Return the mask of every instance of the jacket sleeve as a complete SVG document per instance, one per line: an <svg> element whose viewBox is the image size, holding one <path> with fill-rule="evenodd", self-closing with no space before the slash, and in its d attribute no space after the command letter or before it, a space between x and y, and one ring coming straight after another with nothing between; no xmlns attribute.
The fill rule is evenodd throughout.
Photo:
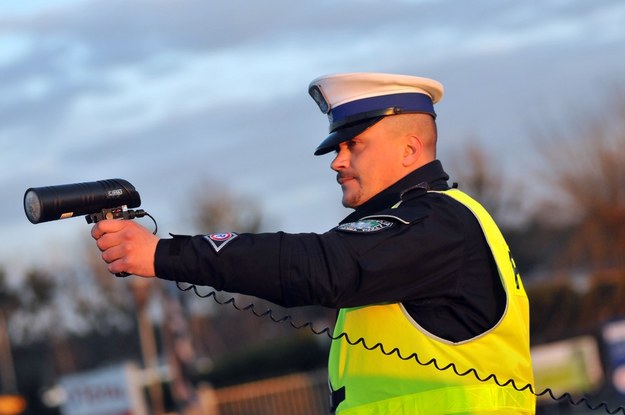
<svg viewBox="0 0 625 415"><path fill-rule="evenodd" d="M350 253L346 246L331 232L324 234L290 234L280 232L257 234L240 234L221 249L217 250L208 242L206 236L177 236L159 241L155 257L156 274L159 278L199 285L207 285L219 290L256 296L286 307L306 305L335 306L343 291L342 286L351 285L359 276L358 266L354 259L357 255Z"/></svg>
<svg viewBox="0 0 625 415"><path fill-rule="evenodd" d="M209 244L205 236L178 236L160 241L157 247L155 265L157 276L164 279L210 286L220 290L256 296L286 307L308 305L319 305L336 308L357 306L381 302L411 300L431 296L443 295L452 288L459 265L458 260L462 243L457 232L444 232L433 222L413 218L411 223L404 223L396 218L385 217L380 220L391 225L378 229L358 229L358 225L341 226L322 234L307 233L297 234L282 233L240 234L225 246L218 250Z"/></svg>

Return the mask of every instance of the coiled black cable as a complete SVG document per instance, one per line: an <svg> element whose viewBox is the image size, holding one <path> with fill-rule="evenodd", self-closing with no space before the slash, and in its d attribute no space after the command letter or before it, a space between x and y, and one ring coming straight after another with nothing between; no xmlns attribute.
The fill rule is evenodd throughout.
<svg viewBox="0 0 625 415"><path fill-rule="evenodd" d="M327 335L329 339L334 340L344 338L347 343L353 346L360 345L369 351L377 349L385 355L396 355L403 361L412 360L423 366L431 365L440 371L452 370L457 376L466 376L472 373L479 382L487 382L491 381L501 387L511 386L519 392L528 391L538 397L546 395L554 401L564 401L574 406L585 405L590 411L597 411L603 409L610 415L621 413L625 415L625 407L621 405L612 409L604 402L594 405L586 395L576 400L570 393L566 392L559 396L555 395L551 388L547 388L540 392L536 392L531 384L519 386L512 378L503 382L493 374L482 376L473 368L460 372L453 362L442 367L435 357L423 362L415 351L407 356L402 356L398 348L387 351L382 343L377 343L373 346L367 345L365 339L361 337L354 341L344 332L337 335L332 334L330 328L326 327L321 330L316 329L310 321L297 325L289 314L281 318L276 318L272 309L261 312L257 311L253 302L243 308L237 304L235 298L231 297L225 301L218 299L216 290L212 290L207 293L201 293L196 285L190 284L186 287L181 286L181 282L176 282L176 286L182 291L192 291L200 298L212 297L217 304L224 306L230 304L238 311L248 311L259 318L269 318L276 323L287 323L295 329L299 330L307 328L315 335Z"/></svg>

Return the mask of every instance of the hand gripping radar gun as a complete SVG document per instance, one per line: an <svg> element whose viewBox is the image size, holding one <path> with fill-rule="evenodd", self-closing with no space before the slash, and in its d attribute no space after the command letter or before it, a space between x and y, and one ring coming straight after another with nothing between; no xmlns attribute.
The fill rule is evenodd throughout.
<svg viewBox="0 0 625 415"><path fill-rule="evenodd" d="M104 219L131 219L148 216L154 220L148 213L141 209L133 210L129 208L139 207L141 203L140 195L128 181L121 179L109 179L99 181L32 188L27 189L24 195L24 210L29 221L34 224L85 215L87 223L95 223ZM121 273L116 276L127 276L127 273Z"/></svg>

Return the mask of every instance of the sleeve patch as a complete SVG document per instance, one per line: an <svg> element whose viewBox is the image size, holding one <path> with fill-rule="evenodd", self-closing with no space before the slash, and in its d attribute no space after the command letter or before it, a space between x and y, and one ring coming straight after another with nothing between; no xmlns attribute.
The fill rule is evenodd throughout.
<svg viewBox="0 0 625 415"><path fill-rule="evenodd" d="M339 225L336 229L340 231L350 232L357 233L366 233L382 231L382 230L387 229L395 225L395 223L393 222L380 219L363 219L356 222L352 222L346 223Z"/></svg>
<svg viewBox="0 0 625 415"><path fill-rule="evenodd" d="M217 233L205 235L204 238L213 248L217 252L224 248L226 244L227 244L239 235L233 232L232 233L228 232L229 233Z"/></svg>

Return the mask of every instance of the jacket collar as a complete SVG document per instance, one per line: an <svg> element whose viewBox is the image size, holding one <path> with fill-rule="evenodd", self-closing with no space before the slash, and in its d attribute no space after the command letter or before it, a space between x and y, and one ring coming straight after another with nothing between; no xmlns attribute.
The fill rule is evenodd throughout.
<svg viewBox="0 0 625 415"><path fill-rule="evenodd" d="M413 187L424 183L429 189L444 190L449 188L448 184L449 176L443 169L442 164L439 160L435 160L410 173L395 183L379 193L357 208L349 215L340 222L341 224L356 221L363 217L374 214L379 211L390 207L397 203L401 198L402 192Z"/></svg>

